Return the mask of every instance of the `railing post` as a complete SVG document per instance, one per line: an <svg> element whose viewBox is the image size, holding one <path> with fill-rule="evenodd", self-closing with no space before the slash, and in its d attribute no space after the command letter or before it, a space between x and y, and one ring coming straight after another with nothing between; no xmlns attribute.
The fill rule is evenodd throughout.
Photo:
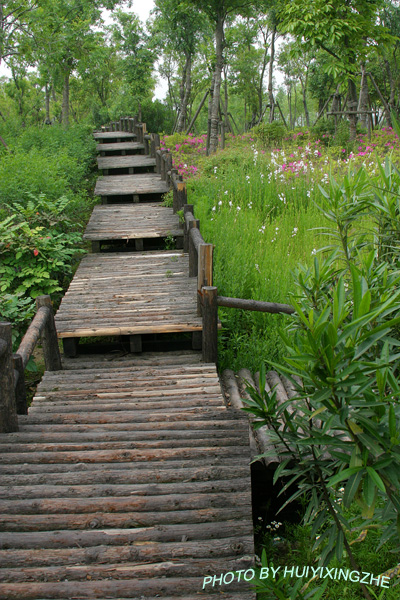
<svg viewBox="0 0 400 600"><path fill-rule="evenodd" d="M166 179L166 151L162 151L161 156L161 179L165 181Z"/></svg>
<svg viewBox="0 0 400 600"><path fill-rule="evenodd" d="M202 345L202 358L204 362L217 363L218 357L218 317L217 294L217 287L206 286L201 289L202 294L203 314Z"/></svg>
<svg viewBox="0 0 400 600"><path fill-rule="evenodd" d="M213 285L213 244L200 244L198 248L198 283L197 287L198 291L197 304L197 312L198 316L202 316L201 291L203 287L209 287Z"/></svg>
<svg viewBox="0 0 400 600"><path fill-rule="evenodd" d="M0 322L0 433L8 433L18 431L18 421L16 407L14 384L15 380L12 356L12 323Z"/></svg>
<svg viewBox="0 0 400 600"><path fill-rule="evenodd" d="M23 360L20 354L16 353L13 356L13 362L14 372L17 377L17 380L15 386L15 394L16 408L17 414L28 415L27 397L26 393L25 378Z"/></svg>
<svg viewBox="0 0 400 600"><path fill-rule="evenodd" d="M186 254L189 250L189 230L186 224L186 223L185 219L183 224L184 234L184 251ZM193 213L194 207L190 204L191 205L187 204L183 206L184 214L184 218L187 212L194 214Z"/></svg>
<svg viewBox="0 0 400 600"><path fill-rule="evenodd" d="M185 205L187 201L187 194L186 185L183 181L183 178L181 174L179 177L179 182L177 182L177 210L181 210Z"/></svg>
<svg viewBox="0 0 400 600"><path fill-rule="evenodd" d="M166 173L165 171L166 178L165 176L166 181L169 186L171 185L171 175L173 167L173 160L172 155L173 154L169 153L166 155L165 168Z"/></svg>
<svg viewBox="0 0 400 600"><path fill-rule="evenodd" d="M150 147L149 140L144 133L144 141L145 151L145 155L150 155Z"/></svg>
<svg viewBox="0 0 400 600"><path fill-rule="evenodd" d="M172 168L171 173L171 178L173 194L173 206L172 206L174 215L177 212L178 208L178 190L177 186L178 178L178 172L176 168Z"/></svg>
<svg viewBox="0 0 400 600"><path fill-rule="evenodd" d="M188 234L189 240L189 277L196 277L198 273L198 261L196 248L191 235L190 236L191 229L195 228L200 229L200 221L195 219L189 222L189 230Z"/></svg>
<svg viewBox="0 0 400 600"><path fill-rule="evenodd" d="M61 357L58 344L57 333L54 318L54 314L50 296L40 296L36 298L36 304L37 310L43 306L47 307L49 310L49 315L44 329L42 335L42 343L45 365L46 370L51 371L56 371L62 369Z"/></svg>

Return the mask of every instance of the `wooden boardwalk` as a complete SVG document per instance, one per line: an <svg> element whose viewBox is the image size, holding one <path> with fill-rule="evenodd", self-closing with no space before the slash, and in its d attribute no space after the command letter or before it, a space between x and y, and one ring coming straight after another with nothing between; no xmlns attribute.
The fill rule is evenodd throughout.
<svg viewBox="0 0 400 600"><path fill-rule="evenodd" d="M121 169L129 170L128 174L139 173L145 170L148 172L154 171L154 167L156 166L156 160L150 157L141 155L129 155L125 156L119 156L99 157L97 160L99 169L102 169L104 175L104 171L122 170Z"/></svg>
<svg viewBox="0 0 400 600"><path fill-rule="evenodd" d="M250 584L236 579L228 585L209 585L203 590L204 578L254 567L254 551L251 498L249 428L246 414L225 405L215 364L203 362L200 351L141 353L142 334L192 332L195 348L204 323L198 313L198 289L203 275L210 282L209 263L200 261L211 255L212 245L202 243L204 254L194 246L202 236L197 229L189 245L191 260L197 252L199 280L186 253L178 250L92 253L83 258L55 317L57 332L70 356L74 356L78 337L129 335L132 354L115 356L111 354L64 357L63 370L46 371L27 414L18 417L20 431L0 435L0 598L6 600L155 600L212 600L223 595L224 600L256 600ZM173 210L151 202L142 205L96 206L84 237L94 243L116 240L139 240L183 234ZM165 193L169 186L157 173L100 177L95 193L109 195ZM102 143L98 147L119 154L139 149L135 142ZM123 131L111 131L100 139L124 139Z"/></svg>
<svg viewBox="0 0 400 600"><path fill-rule="evenodd" d="M119 205L99 206L95 207L88 224L83 239L91 241L125 240L164 239L170 236L181 238L183 234L177 215L173 214L172 208L162 206L158 203L127 205L123 207Z"/></svg>
<svg viewBox="0 0 400 600"><path fill-rule="evenodd" d="M97 145L95 149L100 152L101 156L105 156L107 153L113 155L121 153L122 156L126 154L144 154L144 150L145 148L143 144L139 142L121 142L119 143L102 143Z"/></svg>
<svg viewBox="0 0 400 600"><path fill-rule="evenodd" d="M93 361L84 368L44 374L27 417L20 417L19 433L0 435L1 464L0 515L0 597L5 599L102 598L210 598L209 594L201 595L204 576L251 566L253 550L249 472L248 424L244 415L225 408L215 367L200 362L191 356L171 356L165 355L143 361L139 358L122 361ZM227 588L225 598L254 598L241 583Z"/></svg>
<svg viewBox="0 0 400 600"><path fill-rule="evenodd" d="M161 252L92 254L84 257L66 294L56 315L56 325L59 336L63 338L122 335L153 333L189 332L201 330L202 322L196 311L197 282L195 278L189 278L188 272L187 255L181 252Z"/></svg>
<svg viewBox="0 0 400 600"><path fill-rule="evenodd" d="M100 141L105 140L109 141L114 140L118 142L124 140L130 140L138 138L135 133L122 131L115 131L113 132L96 132L93 134L95 139Z"/></svg>
<svg viewBox="0 0 400 600"><path fill-rule="evenodd" d="M106 201L111 197L132 197L136 196L144 198L149 195L153 196L156 195L160 196L168 192L169 187L165 180L162 180L160 174L150 173L148 174L124 175L106 176L100 177L97 181L94 191L95 195L101 196L102 200Z"/></svg>

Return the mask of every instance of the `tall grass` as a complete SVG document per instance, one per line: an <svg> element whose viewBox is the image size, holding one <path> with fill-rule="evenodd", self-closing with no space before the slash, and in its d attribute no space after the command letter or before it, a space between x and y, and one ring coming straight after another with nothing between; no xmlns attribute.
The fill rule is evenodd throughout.
<svg viewBox="0 0 400 600"><path fill-rule="evenodd" d="M307 176L286 175L282 178L274 174L273 167L267 158L242 149L238 151L231 150L206 160L202 169L202 176L190 181L190 201L194 202L196 218L200 219L202 233L207 242L215 244L214 276L220 295L284 303L290 303L290 293L295 292L291 272L299 262L310 264L316 249L324 244L316 228L325 226L327 222L315 204L322 200L322 195ZM278 330L289 316L238 311L234 309L220 309L219 314L223 327L220 337L220 352L221 368L229 367L235 369L245 367L256 370L264 359L280 360L282 351Z"/></svg>

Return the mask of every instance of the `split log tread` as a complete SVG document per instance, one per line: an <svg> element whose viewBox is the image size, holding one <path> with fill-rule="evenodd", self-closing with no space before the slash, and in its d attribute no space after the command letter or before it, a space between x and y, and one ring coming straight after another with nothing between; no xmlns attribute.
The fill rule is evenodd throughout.
<svg viewBox="0 0 400 600"><path fill-rule="evenodd" d="M103 336L174 332L188 332L202 329L202 319L196 313L197 280L188 275L187 255L180 252L155 252L102 254L91 254L83 258L55 317L58 337Z"/></svg>
<svg viewBox="0 0 400 600"><path fill-rule="evenodd" d="M97 140L102 140L123 139L127 140L136 139L137 135L131 132L121 131L116 131L108 132L102 131L104 132L94 132L93 137Z"/></svg>
<svg viewBox="0 0 400 600"><path fill-rule="evenodd" d="M203 577L252 567L254 549L251 516L248 429L246 416L225 408L215 365L199 363L190 352L183 354L180 365L179 354L132 358L116 357L115 362L92 356L86 358L87 368L45 373L28 414L20 417L20 431L0 437L0 598L30 600L86 598L91 600L157 598L168 600L199 597L214 598L218 588L202 591ZM225 598L253 600L255 596L243 581L223 588Z"/></svg>
<svg viewBox="0 0 400 600"><path fill-rule="evenodd" d="M113 169L127 168L150 167L156 167L156 160L150 157L142 155L129 155L125 156L97 157L98 168L103 170L104 169L112 170Z"/></svg>
<svg viewBox="0 0 400 600"><path fill-rule="evenodd" d="M88 223L83 239L95 241L166 238L170 236L176 237L182 236L183 232L179 225L179 218L173 214L172 208L162 206L158 203L147 203L149 204L119 205L112 205L96 206Z"/></svg>
<svg viewBox="0 0 400 600"><path fill-rule="evenodd" d="M120 142L108 143L104 142L96 145L97 151L104 152L120 153L121 152L132 152L140 154L143 154L145 149L143 144L139 142L126 141L124 142Z"/></svg>
<svg viewBox="0 0 400 600"><path fill-rule="evenodd" d="M149 174L123 175L116 175L99 177L96 183L94 194L102 197L113 196L124 196L154 194L164 194L168 192L169 188L168 184L163 180L159 174L147 173Z"/></svg>

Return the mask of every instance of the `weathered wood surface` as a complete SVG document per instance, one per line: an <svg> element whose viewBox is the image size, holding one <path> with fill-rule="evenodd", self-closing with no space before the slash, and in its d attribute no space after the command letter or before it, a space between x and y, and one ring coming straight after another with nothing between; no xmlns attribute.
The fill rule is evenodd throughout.
<svg viewBox="0 0 400 600"><path fill-rule="evenodd" d="M162 180L159 174L153 174L122 175L107 176L99 177L96 183L94 194L104 197L107 196L117 196L153 194L163 194L169 191L169 187L166 182Z"/></svg>
<svg viewBox="0 0 400 600"><path fill-rule="evenodd" d="M111 240L145 239L154 238L164 238L170 235L175 237L184 235L179 225L179 219L173 212L172 208L162 206L158 203L150 203L144 205L140 204L123 206L115 205L96 206L88 223L83 239L104 241Z"/></svg>
<svg viewBox="0 0 400 600"><path fill-rule="evenodd" d="M102 131L100 132L94 132L93 137L97 140L109 140L113 139L128 140L136 139L137 135L131 132L121 131L112 131L110 132Z"/></svg>
<svg viewBox="0 0 400 600"><path fill-rule="evenodd" d="M248 434L246 417L228 409L224 405L215 366L191 360L195 354L185 352L181 361L176 353L135 359L118 357L115 361L87 357L83 368L45 373L27 416L21 417L20 432L0 436L0 598L24 600L86 598L90 600L156 598L193 600L197 597L212 599L223 590L225 599L254 600L255 596L244 581L202 590L204 577L252 567L254 549L251 516Z"/></svg>
<svg viewBox="0 0 400 600"><path fill-rule="evenodd" d="M189 277L187 255L181 252L166 251L159 252L100 254L92 254L84 257L67 292L62 301L55 318L57 330L59 337L101 336L194 331L202 329L202 320L196 313L197 281Z"/></svg>
<svg viewBox="0 0 400 600"><path fill-rule="evenodd" d="M110 152L123 153L128 151L131 152L135 152L139 154L144 154L144 144L137 142L116 142L112 143L101 143L96 146L97 151L104 152Z"/></svg>
<svg viewBox="0 0 400 600"><path fill-rule="evenodd" d="M150 167L155 167L156 163L155 159L147 156L139 155L128 155L126 156L121 156L99 157L97 159L99 169L106 169L110 170L114 169L127 168Z"/></svg>

